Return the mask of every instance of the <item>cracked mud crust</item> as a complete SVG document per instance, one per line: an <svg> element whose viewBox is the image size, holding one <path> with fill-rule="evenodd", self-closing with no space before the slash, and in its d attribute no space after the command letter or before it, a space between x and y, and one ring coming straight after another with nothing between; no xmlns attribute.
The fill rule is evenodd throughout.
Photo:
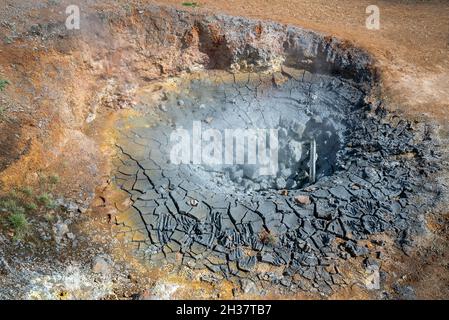
<svg viewBox="0 0 449 320"><path fill-rule="evenodd" d="M174 92L162 92L164 108L154 108L146 116L118 121L119 134L114 182L130 196L130 208L116 216L117 232L136 245L136 254L156 266L166 263L181 264L193 269L207 269L220 279L243 279L262 286L261 281L291 289L332 294L334 288L347 282L337 270L340 261L354 257L376 256L376 247L369 249L360 242L375 234L392 231L398 246L411 247L413 235L425 232L420 216L438 199L427 178L439 169L438 160L441 155L432 151L431 128L424 124L412 123L387 114L380 108L370 112L371 106L363 104L363 93L336 78L297 71L298 77L288 76L280 86L271 81L276 75L239 74L233 75L204 74L189 81L181 81ZM188 128L195 119L208 128L254 128L297 127L287 122L302 123L304 136L323 140L317 145L324 158L326 145L342 144L334 163L335 170L319 176L316 183L297 188L288 188L289 181L295 181L295 174L277 176L288 181L283 193L273 184L262 190L260 185L268 182L252 182L256 177L243 177L248 182L244 188L229 177L236 173L222 168L188 164L170 165L170 133L177 127ZM258 264L267 264L281 268L282 275L264 271ZM322 159L317 171L328 166L328 159ZM317 117L328 126L316 126ZM341 140L331 137L341 130ZM300 195L309 201L302 203L297 200ZM370 263L380 264L381 259L371 259ZM292 172L303 172L297 166Z"/></svg>

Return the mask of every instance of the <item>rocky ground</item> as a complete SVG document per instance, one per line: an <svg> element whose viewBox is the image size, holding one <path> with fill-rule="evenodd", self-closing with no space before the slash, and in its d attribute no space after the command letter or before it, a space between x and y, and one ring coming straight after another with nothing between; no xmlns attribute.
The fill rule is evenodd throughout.
<svg viewBox="0 0 449 320"><path fill-rule="evenodd" d="M223 298L448 298L447 195L447 82L449 63L447 59L447 19L441 16L447 7L445 2L433 1L416 5L383 2L380 6L384 16L381 32L368 34L363 28L364 3L350 1L333 3L317 1L257 3L234 1L223 3L204 1L198 6L187 7L171 1L164 2L191 13L179 12L145 2L82 1L84 27L77 32L64 29L66 1L30 2L4 1L1 18L0 78L5 80L0 97L0 163L2 192L0 206L0 297L40 299ZM270 234L247 241L245 229L235 228L230 247L224 242L225 270L209 260L209 269L197 268L175 261L154 265L150 257L139 254L139 249L155 244L119 220L128 207L143 210L128 194L147 195L153 187L143 190L136 186L136 177L128 171L121 177L125 184L115 180L116 163L111 161L120 149L121 133L114 129L124 119L136 121L154 105L158 114L172 114L150 99L145 88L152 87L152 96L173 90L171 77L191 74L205 67L273 73L273 83L290 74L282 66L286 48L289 56L304 52L309 56L294 66L327 73L329 61L336 72L362 87L364 109L351 115L352 130L344 153L338 163L342 170L328 179L321 180L309 190L272 193L285 205L270 209L266 195L246 206L244 218L270 216L273 210L294 219L299 225L269 223L264 219L265 230L289 225L298 234L276 238L277 245L270 245ZM156 242L173 240L172 223L188 228L195 220L171 220L169 213L157 228L152 222L165 214L148 215L144 225L162 233ZM215 11L274 20L317 30L344 38L339 40L299 28L284 29L283 25L220 16L206 17ZM268 267L263 262L256 272L261 277L273 275L261 288L250 269L270 255ZM380 287L374 289L366 282L374 269L380 272ZM212 232L216 241L232 231L233 227ZM192 236L193 244L203 242L209 231ZM328 254L337 255L339 264L322 262ZM207 214L202 225L222 223ZM156 192L170 214L169 199ZM314 52L312 43L323 47L323 56ZM199 253L190 247L185 250L196 260ZM185 200L175 200L176 212ZM243 250L229 250L235 245L243 245ZM155 179L157 186L162 186L164 179ZM298 9L285 14L290 5ZM134 182L127 188L126 180Z"/></svg>

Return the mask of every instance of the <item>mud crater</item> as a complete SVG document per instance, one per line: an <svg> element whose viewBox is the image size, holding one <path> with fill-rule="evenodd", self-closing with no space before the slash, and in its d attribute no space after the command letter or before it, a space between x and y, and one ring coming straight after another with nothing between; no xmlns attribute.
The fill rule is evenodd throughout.
<svg viewBox="0 0 449 320"><path fill-rule="evenodd" d="M434 200L435 194L422 190L429 176L438 170L438 154L432 151L431 128L426 124L412 122L386 112L381 102L371 103L366 102L376 84L370 60L363 52L331 43L320 35L274 24L263 24L265 41L247 41L248 34L257 38L258 23L238 18L208 17L192 22L183 14L183 29L187 29L183 43L199 41L198 47L209 56L205 68L220 68L189 79L179 80L177 90L164 91L161 100L150 106L150 113L131 123L126 119L118 121L117 156L114 160L114 182L129 195L131 207L115 218L121 232L128 235L138 254L155 265L171 263L197 270L209 270L216 281L224 278L250 281L262 286L276 284L292 290L304 290L330 294L334 287L346 284L338 268L340 262L352 257L379 258L373 247L383 244L365 245L372 235L387 232L394 234L399 246L410 247L412 237L423 232L422 213ZM279 129L279 171L269 177L258 175L259 165L208 165L191 163L173 164L169 156L173 146L170 136L175 129L185 129L193 137L193 124L196 120L204 129ZM310 178L311 140L317 143L316 180ZM191 138L191 151L199 141ZM210 26L211 20L224 32Z"/></svg>
<svg viewBox="0 0 449 320"><path fill-rule="evenodd" d="M136 142L145 147L140 151L150 155L146 160L152 162L143 169L150 170L157 168L169 171L179 170L187 176L195 176L196 183L219 193L237 192L247 194L253 191L284 190L298 189L333 173L337 164L337 156L348 132L345 115L361 102L362 93L352 86L328 76L314 76L303 70L292 70L282 78L286 82L279 86L274 84L272 75L245 74L203 75L205 79L188 81L180 86L181 93L164 94L164 99L158 105L160 121L156 126L150 126L151 120L140 122L141 127L135 127L128 135L130 142L119 145L125 149L130 146L134 151ZM310 176L311 166L311 143L315 143L316 159L314 168L316 172L315 179ZM270 129L274 129L275 142L270 141ZM217 148L206 149L210 143L217 142ZM259 159L262 149L267 159ZM215 136L210 137L207 131L212 129ZM226 151L231 154L230 161L226 160ZM253 130L263 130L259 136ZM170 157L181 156L174 162ZM274 159L269 159L272 151ZM184 145L189 148L181 151ZM125 167L122 172L130 171ZM180 136L186 134L186 139Z"/></svg>

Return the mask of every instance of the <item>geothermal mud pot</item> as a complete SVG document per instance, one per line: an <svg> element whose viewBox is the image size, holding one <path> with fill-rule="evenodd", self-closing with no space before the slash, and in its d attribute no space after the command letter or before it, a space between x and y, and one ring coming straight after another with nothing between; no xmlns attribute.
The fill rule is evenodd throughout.
<svg viewBox="0 0 449 320"><path fill-rule="evenodd" d="M423 232L423 213L436 201L429 177L438 170L438 152L429 125L410 121L386 112L376 94L376 73L368 54L347 44L302 29L223 16L193 15L167 9L164 22L151 13L146 16L147 36L164 48L172 48L174 57L184 57L174 73L158 79L141 97L140 116L117 120L117 153L113 160L113 182L126 193L130 206L116 215L117 233L132 242L138 256L156 266L169 263L197 270L209 270L214 280L226 279L282 286L290 290L306 290L329 294L336 286L345 285L345 280L337 266L340 261L361 257L376 257L365 260L374 271L382 258L365 245L372 235L386 233L393 235L397 245L407 249L413 238ZM262 175L262 163L237 163L224 161L228 129L242 129L234 138L241 139L251 130L262 129L267 138L264 144L268 154L275 144L270 138L270 129L277 131L277 162L268 163L268 168L276 167L274 174ZM189 152L188 160L173 164L170 153L183 147ZM218 140L220 148L212 152L203 151L209 142ZM185 59L198 49L200 60ZM189 139L173 139L173 133L184 133ZM266 265L277 268L278 272L267 272ZM243 151L246 160L250 151Z"/></svg>
<svg viewBox="0 0 449 320"><path fill-rule="evenodd" d="M23 105L40 106L43 112L36 115L37 123L23 129L40 133L44 152L29 155L40 166L58 169L68 190L63 196L74 201L60 201L88 222L108 217L113 226L113 240L106 220L81 229L95 237L95 241L76 235L86 243L72 250L81 255L106 242L111 255L129 258L127 269L139 270L144 265L145 280L166 281L165 271L192 290L197 288L192 281L201 280L212 283L214 290L222 284L240 285L243 292L258 296L278 289L287 296L295 290L328 295L359 280L344 271L355 265L377 277L383 262L392 263L393 254L385 258L383 248L394 246L408 253L426 233L425 215L441 202L440 186L434 177L442 171L440 161L442 151L431 123L413 121L387 110L379 85L379 72L369 54L349 43L300 28L227 16L185 12L147 4L136 10L89 11L83 14L81 30L67 30L63 21L18 28L15 42L10 44L12 72ZM32 161L30 171L22 160L15 169L25 175L39 171ZM66 245L46 261L46 267L69 251ZM13 274L11 292L17 292L17 279ZM378 289L375 282L366 284L369 288ZM141 292L148 288L136 281ZM127 274L116 268L121 277Z"/></svg>

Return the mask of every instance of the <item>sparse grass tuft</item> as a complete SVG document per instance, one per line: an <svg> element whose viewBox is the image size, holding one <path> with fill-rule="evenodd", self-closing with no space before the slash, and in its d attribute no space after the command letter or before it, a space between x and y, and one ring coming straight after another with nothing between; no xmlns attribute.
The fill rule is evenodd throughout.
<svg viewBox="0 0 449 320"><path fill-rule="evenodd" d="M20 190L19 191L25 195L26 196L31 197L33 194L33 189L30 187L23 187L18 189Z"/></svg>
<svg viewBox="0 0 449 320"><path fill-rule="evenodd" d="M15 189L13 189L9 191L8 196L9 199L17 199L18 197L18 195Z"/></svg>
<svg viewBox="0 0 449 320"><path fill-rule="evenodd" d="M50 6L54 6L59 5L60 1L61 0L48 0L48 3Z"/></svg>
<svg viewBox="0 0 449 320"><path fill-rule="evenodd" d="M47 191L34 191L30 186L22 186L20 187L14 188L4 195L0 196L0 232L7 230L13 231L13 239L20 240L27 236L31 240L33 225L34 222L27 220L32 216L29 214L33 213L33 217L44 217L49 223L53 222L54 218L52 214L55 212L52 210L57 208L57 203L51 193ZM45 184L53 186L59 181L59 177L56 175L47 177ZM48 188L40 188L39 190L48 190Z"/></svg>
<svg viewBox="0 0 449 320"><path fill-rule="evenodd" d="M48 174L50 175L44 174L39 174L39 184L42 190L53 190L56 185L60 182L60 178L58 174Z"/></svg>
<svg viewBox="0 0 449 320"><path fill-rule="evenodd" d="M60 179L58 175L54 174L55 175L51 175L48 177L48 181L49 183L54 185L55 184L59 183Z"/></svg>
<svg viewBox="0 0 449 320"><path fill-rule="evenodd" d="M23 214L25 210L24 209L24 208L17 203L14 199L5 199L7 200L2 200L0 203L0 208L1 208L12 214Z"/></svg>
<svg viewBox="0 0 449 320"><path fill-rule="evenodd" d="M183 2L182 5L188 7L193 7L191 8L199 7L199 4L196 2Z"/></svg>
<svg viewBox="0 0 449 320"><path fill-rule="evenodd" d="M47 193L43 193L37 197L36 200L41 204L46 207L46 208L51 209L55 207L55 204L53 199L51 195Z"/></svg>
<svg viewBox="0 0 449 320"><path fill-rule="evenodd" d="M24 213L13 213L9 215L8 220L12 228L14 229L16 238L20 238L24 236L27 233L29 225L28 221Z"/></svg>
<svg viewBox="0 0 449 320"><path fill-rule="evenodd" d="M15 40L11 37L7 36L5 36L3 41L4 41L5 44L12 44L14 41Z"/></svg>
<svg viewBox="0 0 449 320"><path fill-rule="evenodd" d="M34 211L38 209L38 207L35 203L31 202L30 203L26 203L24 206L27 211Z"/></svg>
<svg viewBox="0 0 449 320"><path fill-rule="evenodd" d="M10 82L8 80L4 79L0 79L0 92L3 91L6 87L6 86L10 84Z"/></svg>
<svg viewBox="0 0 449 320"><path fill-rule="evenodd" d="M50 223L54 222L55 216L55 210L58 206L51 191L51 187L54 187L59 181L59 175L52 175L47 177L43 180L46 184L35 189L29 186L22 186L12 189L6 194L0 196L0 232L7 230L14 231L13 239L22 240L26 235L28 240L32 240L33 230L33 226L35 219L44 218ZM32 213L33 221L29 221Z"/></svg>

